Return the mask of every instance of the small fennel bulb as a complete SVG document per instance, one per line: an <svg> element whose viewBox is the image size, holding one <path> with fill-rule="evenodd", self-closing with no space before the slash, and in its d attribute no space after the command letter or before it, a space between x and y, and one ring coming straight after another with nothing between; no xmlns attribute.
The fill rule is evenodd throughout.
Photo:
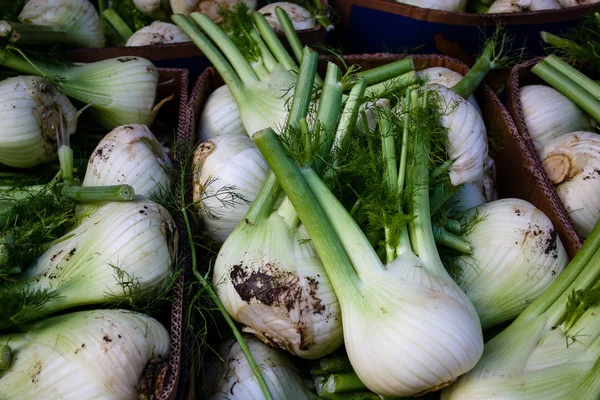
<svg viewBox="0 0 600 400"><path fill-rule="evenodd" d="M0 81L0 163L19 168L28 168L54 160L57 156L57 133L61 131L61 126L68 135L74 134L77 126L77 111L65 95L60 92L43 78L32 76L19 76Z"/></svg>
<svg viewBox="0 0 600 400"><path fill-rule="evenodd" d="M312 29L316 26L316 20L309 10L297 4L283 1L271 3L266 5L257 11L265 16L266 19L273 30L277 32L283 32L280 22L276 14L276 8L279 7L285 11L292 22L294 30L298 31Z"/></svg>
<svg viewBox="0 0 600 400"><path fill-rule="evenodd" d="M218 135L237 134L246 134L241 118L239 108L234 98L229 89L226 85L222 85L210 94L205 103L201 113L198 128L198 132L199 140L204 141L209 140Z"/></svg>
<svg viewBox="0 0 600 400"><path fill-rule="evenodd" d="M173 24L160 21L153 21L151 24L135 32L126 42L125 46L144 46L161 44L189 42L190 40L180 28Z"/></svg>
<svg viewBox="0 0 600 400"><path fill-rule="evenodd" d="M8 345L12 349L13 359L11 367L5 371L0 370L0 396L4 399L34 399L49 398L70 400L93 399L128 400L140 396L137 387L147 363L156 358L167 359L170 348L169 333L158 321L148 316L130 311L114 309L110 310L95 310L74 312L43 320L32 325L23 333L9 333L0 335L0 345Z"/></svg>
<svg viewBox="0 0 600 400"><path fill-rule="evenodd" d="M442 10L448 11L461 12L465 11L467 0L396 0L398 3L410 5L422 8Z"/></svg>
<svg viewBox="0 0 600 400"><path fill-rule="evenodd" d="M593 120L586 115L581 109L565 96L552 87L544 85L528 85L520 88L520 98L523 115L528 131L538 152L549 142L553 139L564 134L577 131L588 131L593 126Z"/></svg>
<svg viewBox="0 0 600 400"><path fill-rule="evenodd" d="M83 182L83 186L105 186L123 184L127 184L133 187L136 195L148 198L152 195L158 196L162 195L164 191L168 191L172 179L169 175L169 170L173 165L167 151L158 141L151 131L144 125L131 124L118 127L107 134L98 144L91 155Z"/></svg>
<svg viewBox="0 0 600 400"><path fill-rule="evenodd" d="M426 77L428 82L432 84L439 84L448 88L450 88L460 82L464 76L459 73L444 67L430 67L417 72L417 76L422 77ZM477 110L481 115L481 110L474 95L472 93L467 99Z"/></svg>
<svg viewBox="0 0 600 400"><path fill-rule="evenodd" d="M561 5L555 0L497 0L491 4L488 10L488 13L510 13L519 12L536 11L556 9L561 9Z"/></svg>
<svg viewBox="0 0 600 400"><path fill-rule="evenodd" d="M495 187L496 177L496 170L494 160L488 156L488 161L484 170L484 176L478 180L460 185L457 191L452 197L450 201L451 205L451 211L455 213L462 213L473 208L491 201L497 200L498 194Z"/></svg>
<svg viewBox="0 0 600 400"><path fill-rule="evenodd" d="M546 171L549 176L575 225L577 232L584 237L588 236L600 218L600 208L598 204L600 189L600 135L592 132L573 132L561 136L549 142L542 150L540 154Z"/></svg>
<svg viewBox="0 0 600 400"><path fill-rule="evenodd" d="M484 329L515 318L557 278L569 261L565 250L549 218L541 211L528 202L518 199L501 199L483 205L470 212L467 218L473 218L475 214L481 219L465 237L472 247L472 256L462 256L458 261L463 267L461 278L462 286L478 313Z"/></svg>
<svg viewBox="0 0 600 400"><path fill-rule="evenodd" d="M31 27L15 25L10 33L11 41L21 43L47 43L48 41L69 44L75 46L93 48L104 47L105 40L99 15L94 6L89 0L29 0L25 4L18 18L20 22ZM51 29L35 29L45 27ZM3 32L4 36L10 32Z"/></svg>
<svg viewBox="0 0 600 400"><path fill-rule="evenodd" d="M267 176L269 170L265 160L251 138L244 135L230 134L216 136L209 140L200 144L195 152L193 160L193 200L200 204L199 212L204 224L205 229L216 240L224 242L238 224L242 221L250 206L257 196Z"/></svg>
<svg viewBox="0 0 600 400"><path fill-rule="evenodd" d="M18 324L58 311L78 306L121 301L125 298L142 298L152 295L169 276L177 245L177 231L173 220L165 208L148 200L106 203L91 214L82 218L82 222L45 251L33 264L20 275L13 285L0 288L0 295L4 300L5 307L0 312L0 327ZM31 300L40 293L45 293L40 304L31 304ZM133 286L126 283L133 282Z"/></svg>
<svg viewBox="0 0 600 400"><path fill-rule="evenodd" d="M150 16L154 16L161 12L163 9L167 9L170 7L169 0L133 0L133 3L136 9L142 13L142 14Z"/></svg>
<svg viewBox="0 0 600 400"><path fill-rule="evenodd" d="M207 365L206 390L207 395L206 400L215 400L222 399L224 395L231 400L263 400L264 396L237 340L231 339L219 345L218 352L219 358ZM266 381L268 387L274 399L292 399L296 400L317 399L315 395L306 388L299 373L293 364L282 351L271 348L250 335L242 335L255 359Z"/></svg>
<svg viewBox="0 0 600 400"><path fill-rule="evenodd" d="M241 1L247 5L250 10L256 10L257 0L170 0L170 3L173 14L182 14L188 16L194 12L198 12L207 15L212 20L217 23L223 22L219 13L220 6L226 9L232 9L237 3Z"/></svg>

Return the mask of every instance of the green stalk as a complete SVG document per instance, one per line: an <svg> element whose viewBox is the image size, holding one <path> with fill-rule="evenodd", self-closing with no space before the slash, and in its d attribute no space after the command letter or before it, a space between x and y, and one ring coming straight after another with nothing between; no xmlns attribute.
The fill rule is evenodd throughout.
<svg viewBox="0 0 600 400"><path fill-rule="evenodd" d="M448 219L444 227L448 232L456 234L460 234L462 232L463 228L461 222L457 220L452 219Z"/></svg>
<svg viewBox="0 0 600 400"><path fill-rule="evenodd" d="M465 255L472 255L472 246L467 242L454 234L450 232L445 229L438 226L434 226L433 231L435 242L448 248L453 249Z"/></svg>
<svg viewBox="0 0 600 400"><path fill-rule="evenodd" d="M195 21L211 40L221 49L223 53L235 70L242 81L246 84L258 81L258 77L254 72L251 66L233 42L207 15L195 12L191 14L191 18Z"/></svg>
<svg viewBox="0 0 600 400"><path fill-rule="evenodd" d="M26 44L48 44L52 43L71 44L76 43L78 38L66 31L59 30L49 27L40 25L24 24L15 22L11 22L2 20L0 23L0 37L5 38L9 43Z"/></svg>
<svg viewBox="0 0 600 400"><path fill-rule="evenodd" d="M318 365L311 370L311 374L317 376L330 374L335 373L349 372L353 370L350 362L348 358L336 355L331 355L322 358L318 360Z"/></svg>
<svg viewBox="0 0 600 400"><path fill-rule="evenodd" d="M115 10L110 8L103 11L102 16L106 20L125 42L133 35L133 31L131 29Z"/></svg>
<svg viewBox="0 0 600 400"><path fill-rule="evenodd" d="M408 114L406 114L404 120L400 159L398 176L398 180L396 184L396 190L400 193L404 191L406 174L406 168L408 156L409 122ZM411 106L411 100L410 91L411 90L407 89L405 100L405 106L408 110ZM400 198L398 210L401 211L403 207L401 198Z"/></svg>
<svg viewBox="0 0 600 400"><path fill-rule="evenodd" d="M62 187L60 192L62 196L76 202L98 202L121 201L132 201L135 197L135 190L129 185L97 186L72 186L66 185Z"/></svg>
<svg viewBox="0 0 600 400"><path fill-rule="evenodd" d="M288 42L298 62L301 62L302 52L303 46L293 26L293 24L288 15L282 8L276 7L275 11L281 27Z"/></svg>
<svg viewBox="0 0 600 400"><path fill-rule="evenodd" d="M396 161L396 145L389 114L387 109L381 107L379 110L379 121L378 126L382 144L382 155L384 163L384 174L383 179L387 182L388 190L393 193L397 190L396 186L398 179L398 169ZM387 263L392 262L396 257L395 247L391 244L394 239L392 236L393 233L389 226L385 225L384 228L385 237L386 259Z"/></svg>
<svg viewBox="0 0 600 400"><path fill-rule="evenodd" d="M573 40L565 39L545 31L541 31L540 35L543 41L548 44L555 48L561 49L566 51L570 53L582 51L581 47L577 45Z"/></svg>
<svg viewBox="0 0 600 400"><path fill-rule="evenodd" d="M202 287L208 294L211 299L217 307L234 335L253 373L257 380L263 394L266 400L274 400L272 396L260 369L254 358L243 337L210 283L205 279L203 275L199 273L197 266L196 244L195 244L190 221L187 213L188 207L186 203L186 192L184 188L186 187L186 174L182 173L180 179L180 187L182 188L180 193L181 207L181 211L185 226L187 238L191 256L191 262L193 274L200 283Z"/></svg>
<svg viewBox="0 0 600 400"><path fill-rule="evenodd" d="M566 76L575 83L587 91L598 100L600 100L600 86L587 76L555 55L550 55L540 62L547 64Z"/></svg>
<svg viewBox="0 0 600 400"><path fill-rule="evenodd" d="M358 72L355 76L365 78L367 85L369 86L393 79L401 75L403 75L414 70L414 61L410 58L406 58L395 61L364 71Z"/></svg>
<svg viewBox="0 0 600 400"><path fill-rule="evenodd" d="M495 64L494 53L496 45L496 38L494 37L487 42L483 51L469 71L457 84L450 88L453 91L465 99L469 97L481 83L489 71L495 68Z"/></svg>
<svg viewBox="0 0 600 400"><path fill-rule="evenodd" d="M245 101L245 96L244 85L242 81L231 66L216 47L206 37L186 16L179 14L173 14L172 20L177 26L181 28L184 32L209 60L217 70L238 103Z"/></svg>
<svg viewBox="0 0 600 400"><path fill-rule="evenodd" d="M67 145L62 145L58 148L57 152L59 160L61 175L63 181L67 183L72 182L73 178L73 150Z"/></svg>
<svg viewBox="0 0 600 400"><path fill-rule="evenodd" d="M349 373L333 374L326 376L320 376L315 378L315 387L319 396L327 397L327 395L346 392L352 392L362 390L369 390L353 371Z"/></svg>
<svg viewBox="0 0 600 400"><path fill-rule="evenodd" d="M416 72L410 71L403 74L390 79L385 80L379 83L372 85L368 87L365 93L365 98L381 98L386 96L399 90L407 87L415 82L417 77Z"/></svg>
<svg viewBox="0 0 600 400"><path fill-rule="evenodd" d="M567 76L560 72L549 64L542 61L532 68L532 72L556 89L571 100L589 114L593 118L597 121L600 121L600 100L593 95L587 88L579 85L571 79L572 75ZM595 82L591 81L595 87L599 87Z"/></svg>
<svg viewBox="0 0 600 400"><path fill-rule="evenodd" d="M260 13L257 12L252 14L253 21L261 36L279 63L283 65L287 70L296 71L298 70L298 66L290 56L277 36L268 23L265 17Z"/></svg>
<svg viewBox="0 0 600 400"><path fill-rule="evenodd" d="M286 124L289 127L293 126L297 123L298 119L306 116L312 97L313 90L318 60L318 54L312 50L306 47L303 52L300 70L296 84L296 89Z"/></svg>
<svg viewBox="0 0 600 400"><path fill-rule="evenodd" d="M59 75L63 72L61 68L51 65L38 62L34 63L30 60L19 50L13 47L8 47L0 48L0 65L20 72L24 74L40 76L46 77ZM18 52L18 56L12 53L12 51Z"/></svg>
<svg viewBox="0 0 600 400"><path fill-rule="evenodd" d="M318 252L338 297L352 298L358 293L359 280L337 234L331 225L328 218L323 209L312 193L310 188L296 164L286 156L277 136L273 130L269 128L252 135L254 140L272 170L275 174L284 191L292 203Z"/></svg>
<svg viewBox="0 0 600 400"><path fill-rule="evenodd" d="M278 62L272 54L270 50L265 43L257 30L253 27L250 33L250 37L257 45L261 53L261 56L265 67L269 72L272 71L275 66Z"/></svg>
<svg viewBox="0 0 600 400"><path fill-rule="evenodd" d="M0 371L5 371L9 369L10 369L12 362L12 356L13 356L11 347L7 345L2 345L4 346L0 346Z"/></svg>

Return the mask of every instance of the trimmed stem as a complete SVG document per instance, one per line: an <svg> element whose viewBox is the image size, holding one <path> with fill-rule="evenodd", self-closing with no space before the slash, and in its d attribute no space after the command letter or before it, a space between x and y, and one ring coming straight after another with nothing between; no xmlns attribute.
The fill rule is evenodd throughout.
<svg viewBox="0 0 600 400"><path fill-rule="evenodd" d="M406 175L406 167L407 163L408 155L409 121L408 114L406 114L404 120L403 132L401 146L401 152L400 157L398 177L398 181L396 185L396 189L400 194L404 191ZM411 106L411 101L410 90L407 89L405 100L405 106L408 110ZM403 206L402 197L399 198L398 210L402 211Z"/></svg>
<svg viewBox="0 0 600 400"><path fill-rule="evenodd" d="M297 165L284 154L283 148L276 134L271 128L254 133L253 138L295 209L308 233L321 259L338 297L352 298L358 293L359 280L345 251L341 244L339 239L321 205L315 198Z"/></svg>
<svg viewBox="0 0 600 400"><path fill-rule="evenodd" d="M197 268L196 244L195 244L190 221L187 212L188 208L185 200L186 194L186 190L181 190L180 196L181 204L181 211L185 226L191 258L192 271L194 275L219 310L240 346L241 349L261 389L266 400L274 400L272 396L260 369L255 360L243 337L210 283L199 272ZM181 189L186 187L186 174L182 173L180 180Z"/></svg>
<svg viewBox="0 0 600 400"><path fill-rule="evenodd" d="M286 126L289 127L296 125L299 119L305 117L309 108L312 96L318 60L318 54L307 47L303 50L303 55L298 77L296 82L294 95L288 118L286 122Z"/></svg>
<svg viewBox="0 0 600 400"><path fill-rule="evenodd" d="M369 390L354 372L349 373L334 374L323 377L319 377L315 379L315 386L318 394L321 396L329 394L333 394L347 392L352 392L362 390Z"/></svg>
<svg viewBox="0 0 600 400"><path fill-rule="evenodd" d="M103 11L102 15L106 21L110 24L123 40L126 41L132 36L134 32L132 30L116 11L110 8Z"/></svg>
<svg viewBox="0 0 600 400"><path fill-rule="evenodd" d="M346 357L335 355L331 355L322 358L318 360L318 366L317 366L310 370L312 375L325 375L335 373L349 372L353 370L350 362L348 358Z"/></svg>
<svg viewBox="0 0 600 400"><path fill-rule="evenodd" d="M236 71L242 82L247 85L259 80L251 66L233 42L223 31L220 27L216 24L206 15L195 12L191 14L191 18L195 21L211 40L215 42L215 43L225 56Z"/></svg>
<svg viewBox="0 0 600 400"><path fill-rule="evenodd" d="M11 43L26 44L44 44L53 43L72 44L77 41L77 37L73 37L73 35L66 31L58 30L45 26L19 23L1 20L0 23L0 37L3 37Z"/></svg>
<svg viewBox="0 0 600 400"><path fill-rule="evenodd" d="M487 42L483 52L469 71L457 84L450 88L453 91L465 99L469 97L481 83L489 71L495 67L492 59L497 40L492 39Z"/></svg>
<svg viewBox="0 0 600 400"><path fill-rule="evenodd" d="M472 255L472 247L470 244L459 237L443 228L441 228L438 226L433 226L433 232L436 243L444 246L448 248L453 249L465 255Z"/></svg>
<svg viewBox="0 0 600 400"><path fill-rule="evenodd" d="M405 74L411 71L414 71L414 61L410 58L405 58L389 63L387 63L381 66L357 73L356 76L365 78L368 86L392 79Z"/></svg>
<svg viewBox="0 0 600 400"><path fill-rule="evenodd" d="M448 232L456 234L460 234L462 232L463 228L461 222L457 220L452 219L448 219L444 227Z"/></svg>
<svg viewBox="0 0 600 400"><path fill-rule="evenodd" d="M281 188L278 183L276 178L272 171L270 171L257 196L251 205L245 216L244 221L249 224L253 224L268 217L272 212L281 192Z"/></svg>
<svg viewBox="0 0 600 400"><path fill-rule="evenodd" d="M129 185L96 186L72 186L66 185L61 188L61 195L75 202L98 202L121 201L132 201L135 197L135 190Z"/></svg>
<svg viewBox="0 0 600 400"><path fill-rule="evenodd" d="M574 75L565 75L559 71L547 62L542 61L532 68L532 72L538 76L561 93L567 97L580 107L596 120L600 122L600 102L599 98L595 97L589 87L600 87L594 82L590 80L591 86L582 86L578 84L572 79Z"/></svg>
<svg viewBox="0 0 600 400"><path fill-rule="evenodd" d="M416 80L417 75L415 71L411 71L390 79L389 79L368 87L365 93L365 98L381 98L405 88L413 84Z"/></svg>
<svg viewBox="0 0 600 400"><path fill-rule="evenodd" d="M263 39L279 63L283 65L287 70L294 71L298 71L298 66L291 57L275 33L271 28L266 19L261 13L256 12L252 14L252 18L255 25Z"/></svg>
<svg viewBox="0 0 600 400"><path fill-rule="evenodd" d="M340 81L342 76L341 71L335 64L329 62L327 66L327 71L325 77L325 81L322 88L317 114L317 123L320 125L314 129L320 135L315 139L316 143L321 145L319 151L319 155L314 161L314 169L318 174L322 171L324 163L323 158L327 156L330 152L333 139L333 133L336 129L341 109L343 94L343 88ZM320 139L321 135L325 135L325 141Z"/></svg>
<svg viewBox="0 0 600 400"><path fill-rule="evenodd" d="M58 155L62 180L67 183L73 182L73 150L69 146L65 145L61 145L58 149L57 153Z"/></svg>
<svg viewBox="0 0 600 400"><path fill-rule="evenodd" d="M226 84L234 97L239 104L246 101L244 87L242 82L232 67L219 51L193 23L186 16L179 14L174 14L171 19L176 25L184 31L184 32L209 60L214 67L215 67Z"/></svg>
<svg viewBox="0 0 600 400"><path fill-rule="evenodd" d="M0 346L0 371L10 369L12 362L13 355L11 347L7 345L2 345L4 346Z"/></svg>
<svg viewBox="0 0 600 400"><path fill-rule="evenodd" d="M576 84L586 90L598 100L600 100L600 86L587 76L555 55L550 55L540 62L542 63L546 63L560 73L566 76Z"/></svg>
<svg viewBox="0 0 600 400"><path fill-rule="evenodd" d="M543 41L553 47L571 52L578 52L582 50L574 41L567 39L562 38L548 32L542 31L540 35Z"/></svg>

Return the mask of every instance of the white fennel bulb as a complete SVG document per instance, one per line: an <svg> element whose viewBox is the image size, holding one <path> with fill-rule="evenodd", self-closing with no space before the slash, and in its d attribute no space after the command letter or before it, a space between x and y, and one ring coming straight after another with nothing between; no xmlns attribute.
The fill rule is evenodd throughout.
<svg viewBox="0 0 600 400"><path fill-rule="evenodd" d="M598 202L600 191L600 135L590 132L573 132L559 137L551 141L542 149L541 154L545 170L553 183L573 222L578 233L584 237L588 236L600 218L600 209Z"/></svg>
<svg viewBox="0 0 600 400"><path fill-rule="evenodd" d="M160 21L154 21L149 25L144 27L135 32L126 42L125 46L144 46L162 44L189 42L190 38L177 26L173 24Z"/></svg>
<svg viewBox="0 0 600 400"><path fill-rule="evenodd" d="M498 195L495 185L496 181L496 170L494 160L489 156L485 168L483 177L475 181L460 185L457 192L452 197L450 201L452 211L458 213L462 213L472 208L497 199Z"/></svg>
<svg viewBox="0 0 600 400"><path fill-rule="evenodd" d="M204 369L207 371L206 400L217 400L225 398L232 400L263 400L264 396L254 374L243 353L239 344L236 340L231 339L219 345L218 352L219 359L212 362ZM262 373L270 392L274 399L292 399L297 400L316 399L317 397L306 388L296 367L282 351L270 347L250 335L242 335Z"/></svg>
<svg viewBox="0 0 600 400"><path fill-rule="evenodd" d="M449 159L454 160L449 173L451 181L454 186L484 178L484 172L488 159L488 146L486 128L481 116L472 104L451 90L442 85L434 84L430 86L440 94L441 119L441 125L448 130L448 139L447 150Z"/></svg>
<svg viewBox="0 0 600 400"><path fill-rule="evenodd" d="M62 310L78 306L122 301L131 298L142 299L153 294L169 276L177 245L178 237L174 221L165 208L149 200L107 203L85 218L72 230L50 247L28 268L19 277L15 285L0 289L0 295L7 296L14 292L12 307L4 307L0 312L0 325L19 323ZM45 291L51 295L41 304L30 307L30 297L39 291Z"/></svg>
<svg viewBox="0 0 600 400"><path fill-rule="evenodd" d="M536 11L556 9L561 9L561 5L555 0L497 0L488 8L488 13L510 13L519 12Z"/></svg>
<svg viewBox="0 0 600 400"><path fill-rule="evenodd" d="M396 0L397 2L402 4L406 4L423 8L442 10L449 11L460 12L464 11L468 0Z"/></svg>
<svg viewBox="0 0 600 400"><path fill-rule="evenodd" d="M139 313L116 310L101 310L81 311L50 318L34 324L23 333L9 333L0 335L0 346L7 345L13 352L12 366L6 371L0 370L0 397L4 399L55 399L74 400L91 399L126 400L137 398L140 394L137 387L147 363L156 358L165 360L169 355L170 341L168 332L157 320Z"/></svg>
<svg viewBox="0 0 600 400"><path fill-rule="evenodd" d="M243 219L251 204L257 196L265 180L269 170L265 160L253 141L248 136L242 135L229 134L216 136L209 140L200 144L195 152L193 160L193 201L199 203L199 212L207 232L216 240L223 242Z"/></svg>
<svg viewBox="0 0 600 400"><path fill-rule="evenodd" d="M327 274L314 247L289 202L285 199L277 211L272 211L277 198L262 195L257 197L243 220L229 236L221 248L213 268L213 283L219 297L232 318L244 325L243 331L254 334L264 341L298 356L311 359L322 357L334 351L343 341L340 307ZM262 190L277 183L271 174Z"/></svg>
<svg viewBox="0 0 600 400"><path fill-rule="evenodd" d="M169 0L133 0L133 3L136 9L142 13L149 16L154 16L161 12L161 11L166 10L170 7Z"/></svg>
<svg viewBox="0 0 600 400"><path fill-rule="evenodd" d="M132 186L136 195L148 198L152 195L160 196L168 190L172 180L169 174L169 170L173 165L167 151L158 141L151 131L144 125L131 124L118 127L107 134L98 144L91 155L83 182L83 186L106 186L126 184Z"/></svg>
<svg viewBox="0 0 600 400"><path fill-rule="evenodd" d="M600 0L557 0L560 5L565 8L580 6L584 5L595 4L600 2Z"/></svg>
<svg viewBox="0 0 600 400"><path fill-rule="evenodd" d="M89 0L28 0L25 4L18 18L21 23L49 27L54 30L64 32L65 39L60 40L70 44L82 47L104 47L105 43L104 35L99 15L94 6ZM38 34L43 36L43 31ZM27 39L24 37L19 40Z"/></svg>
<svg viewBox="0 0 600 400"><path fill-rule="evenodd" d="M218 135L237 134L241 134L246 135L239 108L230 90L226 85L222 85L210 94L205 103L201 113L198 125L198 136L200 141L207 141Z"/></svg>
<svg viewBox="0 0 600 400"><path fill-rule="evenodd" d="M282 32L283 30L277 17L276 12L276 8L282 8L287 14L292 22L295 31L306 30L314 28L316 24L316 20L309 10L297 4L288 2L275 2L266 5L257 11L262 14L263 14L273 30L277 32Z"/></svg>
<svg viewBox="0 0 600 400"><path fill-rule="evenodd" d="M31 167L54 160L57 156L57 133L63 131L69 135L73 134L77 127L77 111L65 95L60 92L43 78L32 76L19 76L0 81L0 162L13 167L24 168Z"/></svg>
<svg viewBox="0 0 600 400"><path fill-rule="evenodd" d="M553 282L563 270L569 261L566 252L550 219L541 211L528 202L518 199L501 199L478 207L470 213L467 218L472 218L475 214L481 219L465 237L472 247L472 255L460 257L459 261L463 268L461 278L462 286L478 313L484 329L515 318Z"/></svg>
<svg viewBox="0 0 600 400"><path fill-rule="evenodd" d="M421 77L426 77L428 82L432 84L439 84L448 88L450 88L459 83L464 76L459 73L444 67L430 67L417 72L417 75ZM472 93L467 99L477 110L481 115L481 110L474 95Z"/></svg>
<svg viewBox="0 0 600 400"><path fill-rule="evenodd" d="M248 7L252 11L256 10L257 0L170 0L170 4L173 14L183 14L188 16L192 13L197 12L207 15L212 20L217 23L223 22L219 13L219 9L222 7L230 10L239 2L244 2Z"/></svg>
<svg viewBox="0 0 600 400"><path fill-rule="evenodd" d="M551 140L566 133L578 131L588 131L594 122L574 103L555 89L545 85L528 85L520 88L520 98L523 115L528 131L538 152Z"/></svg>

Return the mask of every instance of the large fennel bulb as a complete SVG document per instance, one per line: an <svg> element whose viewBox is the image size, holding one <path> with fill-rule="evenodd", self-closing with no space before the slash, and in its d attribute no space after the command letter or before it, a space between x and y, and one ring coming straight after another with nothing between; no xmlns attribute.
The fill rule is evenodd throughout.
<svg viewBox="0 0 600 400"><path fill-rule="evenodd" d="M501 199L478 207L469 214L471 218L476 212L481 219L465 238L472 245L472 256L464 256L459 260L463 266L461 281L467 295L477 311L484 329L516 317L552 283L564 269L568 262L567 254L549 218L541 211L528 202L518 199Z"/></svg>
<svg viewBox="0 0 600 400"><path fill-rule="evenodd" d="M449 11L460 12L464 11L468 0L395 0L399 3L411 5L423 8L442 10Z"/></svg>
<svg viewBox="0 0 600 400"><path fill-rule="evenodd" d="M24 168L31 167L54 160L57 156L57 133L63 131L70 136L75 132L77 125L76 110L67 97L60 92L43 78L31 76L21 76L7 79L0 82L0 163L15 167Z"/></svg>
<svg viewBox="0 0 600 400"><path fill-rule="evenodd" d="M156 358L167 359L170 347L170 339L167 330L156 320L146 315L124 310L91 310L66 314L41 321L32 325L23 333L8 333L0 336L0 346L8 345L12 349L13 358L11 367L5 371L0 370L0 397L4 399L60 399L71 400L94 399L129 400L139 396L137 386L147 363Z"/></svg>
<svg viewBox="0 0 600 400"><path fill-rule="evenodd" d="M482 117L472 104L451 90L439 84L432 84L431 88L437 91L441 99L440 106L442 110L441 123L448 131L448 137L447 150L449 159L454 161L449 172L451 181L454 186L475 181L484 177L484 171L488 161L488 146L486 129Z"/></svg>
<svg viewBox="0 0 600 400"><path fill-rule="evenodd" d="M218 135L237 134L246 134L241 118L239 108L230 90L226 85L222 85L210 94L205 103L201 113L198 125L198 132L199 140L204 141L209 140Z"/></svg>
<svg viewBox="0 0 600 400"><path fill-rule="evenodd" d="M528 131L538 152L549 142L553 139L566 133L578 131L586 131L590 129L593 121L576 105L570 100L555 89L549 86L543 85L528 85L520 88L520 98L523 115Z"/></svg>
<svg viewBox="0 0 600 400"><path fill-rule="evenodd" d="M207 15L212 20L218 23L222 22L222 18L219 14L219 8L231 9L240 1L244 2L250 10L256 10L257 0L170 0L170 3L173 14L183 14L188 16L192 13L197 12Z"/></svg>
<svg viewBox="0 0 600 400"><path fill-rule="evenodd" d="M257 198L243 220L229 236L221 248L213 268L213 283L220 298L231 317L244 325L244 331L252 333L264 341L304 358L319 358L332 352L341 345L343 339L339 305L328 276L304 228L299 223L290 202L284 201L278 210L272 212L274 199L263 200Z"/></svg>
<svg viewBox="0 0 600 400"><path fill-rule="evenodd" d="M131 124L118 127L107 134L98 144L91 155L83 182L83 186L106 186L124 184L132 186L136 195L146 197L153 195L159 195L168 190L171 180L169 173L172 163L166 150L158 141L151 131L144 125Z"/></svg>
<svg viewBox="0 0 600 400"><path fill-rule="evenodd" d="M121 301L128 298L144 298L158 289L169 275L177 244L177 233L173 219L165 208L148 200L107 203L82 220L80 224L50 247L21 275L15 285L0 289L0 295L7 296L14 294L11 305L1 310L0 326L24 322L47 314L77 306ZM45 291L50 294L42 304L31 307L29 298L38 291Z"/></svg>
<svg viewBox="0 0 600 400"><path fill-rule="evenodd" d="M195 152L193 160L193 201L199 203L199 212L204 224L204 228L216 240L223 242L243 219L251 204L257 196L265 180L269 170L265 160L253 141L247 136L231 134L214 136L211 140L201 143Z"/></svg>
<svg viewBox="0 0 600 400"><path fill-rule="evenodd" d="M276 8L282 8L287 14L291 21L295 31L306 30L314 28L316 24L316 20L309 10L297 4L283 1L268 4L257 11L265 16L266 19L273 30L277 32L282 32L283 30L276 14Z"/></svg>
<svg viewBox="0 0 600 400"><path fill-rule="evenodd" d="M518 1L510 0L497 0L488 8L488 13L511 13L518 12L535 11L557 9L561 9L561 5L555 0L516 0Z"/></svg>
<svg viewBox="0 0 600 400"><path fill-rule="evenodd" d="M417 72L417 75L421 77L426 77L428 82L434 84L439 84L448 88L452 87L461 81L465 77L459 73L444 67L430 67ZM472 93L467 99L478 111L481 115L481 110L474 95Z"/></svg>
<svg viewBox="0 0 600 400"><path fill-rule="evenodd" d="M577 232L584 237L588 236L597 222L600 218L600 208L598 204L600 189L600 135L590 132L572 132L550 141L542 150L540 154L543 161L545 170L554 184L559 195L575 225Z"/></svg>
<svg viewBox="0 0 600 400"><path fill-rule="evenodd" d="M189 42L190 41L189 37L178 27L173 24L160 21L154 21L149 25L144 27L135 32L126 42L125 46L146 46L150 45Z"/></svg>
<svg viewBox="0 0 600 400"><path fill-rule="evenodd" d="M65 37L59 41L82 47L104 47L105 41L99 14L92 3L88 0L29 0L25 4L18 18L23 24L37 25L52 28L53 30L63 32ZM22 41L26 39L25 34L33 35L33 32L23 32L24 37L18 39ZM45 33L40 30L39 35L41 36ZM33 37L30 41L34 42Z"/></svg>
<svg viewBox="0 0 600 400"><path fill-rule="evenodd" d="M207 395L206 400L219 400L225 397L230 400L263 400L264 396L254 374L243 353L239 344L236 340L231 339L219 345L218 352L219 358L207 365ZM242 335L262 373L270 392L274 399L292 399L297 400L316 399L316 395L310 392L304 385L297 369L282 351L270 347L250 335Z"/></svg>

